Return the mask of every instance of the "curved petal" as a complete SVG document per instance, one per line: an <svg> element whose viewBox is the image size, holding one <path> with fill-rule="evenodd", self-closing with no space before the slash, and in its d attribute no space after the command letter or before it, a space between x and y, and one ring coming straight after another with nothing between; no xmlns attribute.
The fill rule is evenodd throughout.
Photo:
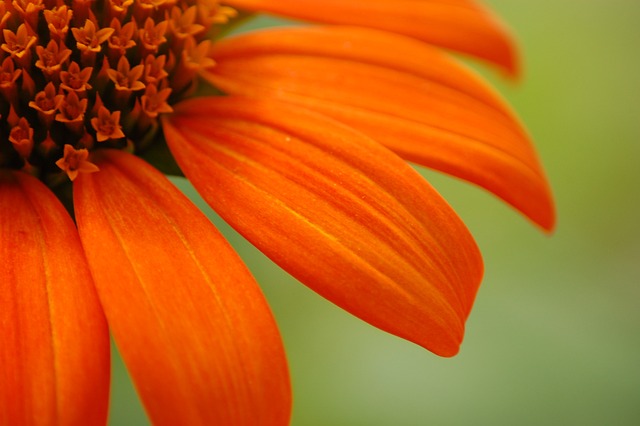
<svg viewBox="0 0 640 426"><path fill-rule="evenodd" d="M472 0L377 0L358 1L336 0L228 0L225 3L238 8L254 11L271 13L311 21L342 25L352 25L377 29L409 36L425 42L478 57L501 66L505 71L514 76L518 74L519 68L516 47L510 31L488 10Z"/></svg>
<svg viewBox="0 0 640 426"><path fill-rule="evenodd" d="M451 356L458 351L467 318L482 276L482 262L474 241L455 213L437 193L406 163L383 147L337 122L287 104L230 97L196 99L178 105L174 116L163 123L166 139L179 165L198 190L220 215L267 255L298 279L329 300L377 327L415 342L440 355Z"/></svg>
<svg viewBox="0 0 640 426"><path fill-rule="evenodd" d="M22 172L0 171L0 300L0 425L104 425L107 419L110 375L110 351L107 325L95 292L75 226L62 205L44 185L34 178Z"/></svg>
<svg viewBox="0 0 640 426"><path fill-rule="evenodd" d="M248 34L219 42L212 53L218 65L204 76L226 93L276 99L297 104L337 119L369 135L406 159L456 176L486 188L515 207L544 229L552 230L555 220L553 202L549 186L529 138L514 115L497 94L472 73L435 49L409 39L372 30L346 27L286 28Z"/></svg>
<svg viewBox="0 0 640 426"><path fill-rule="evenodd" d="M152 422L158 425L285 425L289 420L291 400L287 365L278 331L269 309L256 283L240 259L204 215L159 172L140 159L119 151L104 150L95 153L93 160L100 168L100 173L80 175L74 186L74 201L80 235L112 332Z"/></svg>

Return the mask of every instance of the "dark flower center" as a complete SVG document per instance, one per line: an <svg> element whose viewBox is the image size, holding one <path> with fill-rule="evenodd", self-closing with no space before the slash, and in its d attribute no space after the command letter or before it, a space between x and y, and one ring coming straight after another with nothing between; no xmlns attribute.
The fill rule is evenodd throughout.
<svg viewBox="0 0 640 426"><path fill-rule="evenodd" d="M219 5L217 0L13 0L0 3L0 167L25 170L50 183L58 180L62 173L60 162L67 158L80 158L71 152L105 147L127 149L140 153L155 139L160 115L171 112L171 105L195 91L200 69L213 66L213 61L206 56L211 44L210 40L234 14L233 10Z"/></svg>

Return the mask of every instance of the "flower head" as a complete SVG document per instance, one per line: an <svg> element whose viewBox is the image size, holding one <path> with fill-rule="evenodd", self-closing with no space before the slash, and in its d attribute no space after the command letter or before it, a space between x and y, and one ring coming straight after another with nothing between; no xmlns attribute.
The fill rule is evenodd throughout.
<svg viewBox="0 0 640 426"><path fill-rule="evenodd" d="M212 225L150 162L163 170L180 170L219 214L264 253L313 290L367 322L447 357L458 352L483 270L480 254L466 227L441 196L405 162L411 161L463 178L495 193L545 230L553 228L554 212L549 187L530 140L510 109L483 81L448 56L442 48L456 50L491 62L514 75L518 68L511 37L484 8L470 0L439 1L249 0L107 0L18 0L0 3L0 283L0 423L20 425L55 418L59 424L105 424L110 370L107 326L112 333L154 424L287 424L292 401L287 366L278 331L261 291L239 258ZM279 28L220 39L237 16L263 11L331 25Z"/></svg>

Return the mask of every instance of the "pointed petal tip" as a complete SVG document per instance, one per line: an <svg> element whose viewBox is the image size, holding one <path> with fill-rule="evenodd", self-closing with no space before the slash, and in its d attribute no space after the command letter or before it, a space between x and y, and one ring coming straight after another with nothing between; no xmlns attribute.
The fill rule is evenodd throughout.
<svg viewBox="0 0 640 426"><path fill-rule="evenodd" d="M515 46L512 46L508 54L503 63L500 64L502 73L502 77L514 83L518 83L522 80L523 76L523 67L519 55Z"/></svg>
<svg viewBox="0 0 640 426"><path fill-rule="evenodd" d="M459 345L454 345L444 348L440 351L439 352L433 351L435 354L443 358L452 358L458 355L460 351L460 345L458 344Z"/></svg>
<svg viewBox="0 0 640 426"><path fill-rule="evenodd" d="M492 11L486 8L482 11L486 14L488 21L492 22L496 37L494 48L495 58L491 61L499 67L502 72L503 76L509 80L516 82L522 78L523 67L521 54L517 38L513 30L498 16Z"/></svg>
<svg viewBox="0 0 640 426"><path fill-rule="evenodd" d="M530 221L544 233L548 235L553 234L556 228L557 220L557 212L553 195L549 184L543 176L545 186L542 191L543 195L539 199L538 209L532 209L527 213L525 215Z"/></svg>
<svg viewBox="0 0 640 426"><path fill-rule="evenodd" d="M422 340L412 340L413 342L436 355L445 358L450 358L456 356L460 351L460 350L464 335L464 327L462 324L459 330L454 330L453 327L448 327L446 332L441 332L436 335L429 333L427 338Z"/></svg>
<svg viewBox="0 0 640 426"><path fill-rule="evenodd" d="M538 224L540 227L543 233L549 236L553 235L555 233L557 225L557 218L555 212L556 211L551 211L548 220L544 222Z"/></svg>

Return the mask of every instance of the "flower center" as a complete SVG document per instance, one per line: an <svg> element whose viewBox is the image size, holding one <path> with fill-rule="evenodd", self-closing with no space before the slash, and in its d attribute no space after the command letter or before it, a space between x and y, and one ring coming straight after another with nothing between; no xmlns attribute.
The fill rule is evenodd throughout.
<svg viewBox="0 0 640 426"><path fill-rule="evenodd" d="M82 168L81 162L86 160L88 151L104 147L126 149L141 153L155 139L160 115L172 112L171 105L194 92L198 83L198 71L214 64L207 54L211 45L210 39L235 15L233 10L219 5L218 0L4 0L0 5L0 167L26 170L47 182L64 171L72 180Z"/></svg>

